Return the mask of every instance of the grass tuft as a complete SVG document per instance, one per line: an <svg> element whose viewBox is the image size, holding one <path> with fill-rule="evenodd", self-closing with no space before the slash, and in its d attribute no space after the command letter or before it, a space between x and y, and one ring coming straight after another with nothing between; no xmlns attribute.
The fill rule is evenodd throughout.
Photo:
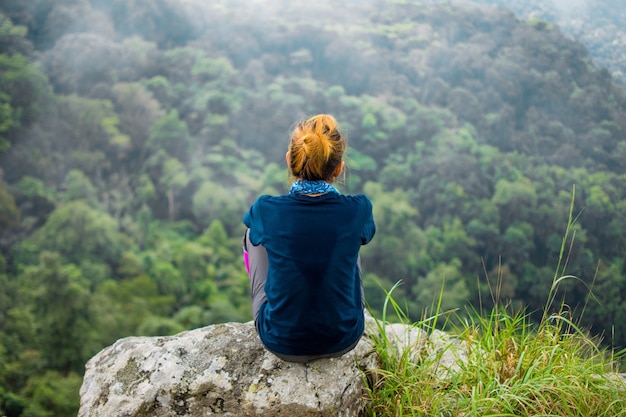
<svg viewBox="0 0 626 417"><path fill-rule="evenodd" d="M571 318L565 304L554 311L557 288L566 279L578 279L565 274L567 243L573 220L571 210L557 269L540 323L532 323L528 314L498 304L489 312L470 310L466 316L455 320L442 320L454 313L440 311L443 287L433 314L417 322L409 322L408 316L395 301L392 294L398 283L387 293L382 319L376 319L379 335L374 341L382 366L374 372L376 378L371 378L369 416L505 417L509 416L626 417L626 381L618 375L619 364L624 352L611 352L601 347L599 341L588 336ZM386 322L386 311L390 306L402 323L396 325ZM437 329L437 323L442 321L445 332Z"/></svg>

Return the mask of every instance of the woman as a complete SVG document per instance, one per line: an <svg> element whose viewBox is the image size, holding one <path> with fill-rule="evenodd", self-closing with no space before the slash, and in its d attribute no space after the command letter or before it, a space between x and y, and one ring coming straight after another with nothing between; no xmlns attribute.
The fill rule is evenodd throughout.
<svg viewBox="0 0 626 417"><path fill-rule="evenodd" d="M336 120L332 116L322 114L298 123L293 131L286 156L290 174L295 180L288 194L277 196L260 196L245 215L243 221L247 228L244 238L244 256L251 283L253 312L257 331L265 347L284 361L304 362L325 357L339 356L353 349L359 341L364 329L363 298L359 252L361 245L367 244L376 233L370 200L363 194L351 196L340 194L333 184L344 168L343 158L346 148L346 137L339 131Z"/></svg>

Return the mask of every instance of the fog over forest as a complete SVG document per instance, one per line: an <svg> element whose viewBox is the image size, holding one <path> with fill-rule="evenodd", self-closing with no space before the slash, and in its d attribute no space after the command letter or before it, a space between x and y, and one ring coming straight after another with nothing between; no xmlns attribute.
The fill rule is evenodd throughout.
<svg viewBox="0 0 626 417"><path fill-rule="evenodd" d="M63 0L3 0L0 6L0 416L75 416L84 363L102 348L127 335L166 335L214 323L251 320L248 281L241 257L242 216L258 195L284 193L289 185L284 158L291 128L297 120L319 113L333 113L348 135L347 176L339 187L343 193L366 193L373 202L378 234L362 251L366 297L373 315L381 314L385 291L401 280L395 295L413 320L421 318L443 290L442 309L460 321L468 308L490 310L496 303L527 311L533 320L545 306L555 275L576 276L559 282L558 294L577 323L615 350L626 346L626 59L626 13L608 0L544 1L485 0L471 1L368 0L305 2L281 0Z"/></svg>
<svg viewBox="0 0 626 417"><path fill-rule="evenodd" d="M521 19L541 19L556 24L563 31L564 35L581 43L588 49L593 60L597 67L606 67L616 80L626 86L626 32L624 24L626 17L626 4L621 1L603 0L552 0L548 1L528 0L523 1L513 0L476 0L480 3L496 5L508 8L515 12Z"/></svg>

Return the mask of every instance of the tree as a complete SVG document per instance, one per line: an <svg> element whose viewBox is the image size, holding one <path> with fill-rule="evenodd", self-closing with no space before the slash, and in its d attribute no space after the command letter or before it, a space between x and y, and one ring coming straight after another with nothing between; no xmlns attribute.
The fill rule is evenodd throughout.
<svg viewBox="0 0 626 417"><path fill-rule="evenodd" d="M412 292L415 296L417 308L418 318L422 316L422 311L427 316L434 314L438 305L439 299L441 296L440 312L444 313L459 309L467 305L469 301L470 294L461 271L461 262L455 259L448 263L443 263L439 264L425 276L419 279L416 285L412 288Z"/></svg>
<svg viewBox="0 0 626 417"><path fill-rule="evenodd" d="M39 69L37 65L28 58L20 54L9 55L4 53L0 53L0 157L18 140L16 128L30 126L48 109L52 101L51 91L46 77ZM4 19L0 13L0 22Z"/></svg>
<svg viewBox="0 0 626 417"><path fill-rule="evenodd" d="M97 319L92 326L97 329L100 346L110 345L118 339L126 336L137 335L142 324L153 316L162 317L168 317L174 309L175 298L173 294L160 295L157 283L146 274L142 274L136 277L125 279L120 281L108 280L101 283L96 289L93 295L91 307L93 315Z"/></svg>
<svg viewBox="0 0 626 417"><path fill-rule="evenodd" d="M442 231L442 243L445 248L445 254L443 260L450 263L455 258L460 260L465 270L471 270L470 265L476 265L476 254L474 250L476 242L470 237L468 235L464 226L459 218L455 218L449 223L444 223Z"/></svg>
<svg viewBox="0 0 626 417"><path fill-rule="evenodd" d="M159 184L160 195L167 204L163 205L158 201L152 207L156 217L160 217L164 210L169 221L174 221L176 217L176 200L180 192L187 186L189 179L186 164L189 160L189 153L191 149L191 143L186 124L179 119L177 111L173 110L153 124L145 149L147 158L143 165L143 171L148 174L154 184Z"/></svg>
<svg viewBox="0 0 626 417"><path fill-rule="evenodd" d="M155 153L161 150L171 157L175 158L183 162L188 160L191 144L187 129L186 123L180 120L177 110L172 110L164 116L156 121L151 130L146 147L151 153Z"/></svg>
<svg viewBox="0 0 626 417"><path fill-rule="evenodd" d="M534 231L532 226L528 223L524 222L517 222L507 227L501 239L502 246L500 251L503 261L516 273L520 272L525 262L529 260L531 251L533 247L533 235Z"/></svg>
<svg viewBox="0 0 626 417"><path fill-rule="evenodd" d="M175 259L175 263L183 280L187 283L188 289L185 294L185 304L205 303L217 290L209 275L209 264L214 256L212 248L201 245L195 242L187 242L178 250Z"/></svg>
<svg viewBox="0 0 626 417"><path fill-rule="evenodd" d="M43 375L39 375L31 378L24 389L24 396L27 402L22 415L36 417L47 417L51 415L62 417L72 417L77 415L79 407L79 397L78 393L82 383L82 378L79 373L72 373L65 375L57 371L46 371Z"/></svg>
<svg viewBox="0 0 626 417"><path fill-rule="evenodd" d="M502 231L509 225L517 221L526 221L530 220L531 214L535 208L537 203L537 195L535 185L526 177L514 179L512 182L506 179L499 179L495 186L495 191L492 200L499 208L500 212L501 225L500 225Z"/></svg>
<svg viewBox="0 0 626 417"><path fill-rule="evenodd" d="M159 181L165 192L168 204L168 218L171 223L175 220L176 214L175 200L180 191L184 189L188 183L188 175L185 167L177 158L167 158L162 167L162 175Z"/></svg>
<svg viewBox="0 0 626 417"><path fill-rule="evenodd" d="M14 24L9 16L2 12L0 12L0 52L9 55L19 54L28 57L32 56L33 50L33 44L26 39L27 32L27 28L24 26Z"/></svg>
<svg viewBox="0 0 626 417"><path fill-rule="evenodd" d="M172 263L165 261L157 261L150 269L149 273L158 286L160 295L174 295L177 301L181 300L182 296L187 293L188 288L187 286L187 282L176 267Z"/></svg>
<svg viewBox="0 0 626 417"><path fill-rule="evenodd" d="M150 317L141 324L137 331L139 335L146 336L162 336L173 335L181 332L185 330L183 326L173 319L162 317Z"/></svg>
<svg viewBox="0 0 626 417"><path fill-rule="evenodd" d="M427 239L422 230L417 227L419 212L409 201L406 191L399 189L389 192L383 191L381 184L368 181L365 185L365 192L372 200L374 215L377 227L377 237L362 249L362 257L373 267L369 270L379 276L394 281L401 280L408 281L410 286L413 282L419 270L429 264L430 259L427 253Z"/></svg>
<svg viewBox="0 0 626 417"><path fill-rule="evenodd" d="M118 227L115 221L107 214L90 207L85 201L77 200L66 204L58 208L51 214L46 223L31 236L20 248L25 252L18 252L19 257L25 256L23 262L28 263L32 261L27 258L36 252L49 251L57 252L67 260L80 265L83 260L91 260L108 264L114 270L122 254L133 246L129 238L118 231Z"/></svg>
<svg viewBox="0 0 626 417"><path fill-rule="evenodd" d="M68 33L60 37L52 49L45 52L42 57L42 64L57 92L65 94L77 94L89 96L95 92L95 88L99 85L112 85L116 80L116 73L115 69L118 59L122 52L122 47L106 35L90 32Z"/></svg>
<svg viewBox="0 0 626 417"><path fill-rule="evenodd" d="M89 309L90 301L89 282L74 264L62 264L61 258L58 254L50 252L42 252L39 258L39 264L26 269L20 279L24 280L26 288L36 288L32 293L32 307L36 321L40 325L37 336L38 348L49 369L54 369L66 375L72 371L80 373L86 360L94 354L97 349L95 342L97 335L96 330L89 324L94 322Z"/></svg>
<svg viewBox="0 0 626 417"><path fill-rule="evenodd" d="M12 227L17 225L20 217L20 212L18 208L12 195L0 184L0 229L4 231Z"/></svg>
<svg viewBox="0 0 626 417"><path fill-rule="evenodd" d="M63 201L67 202L79 200L83 200L88 203L92 207L97 208L98 203L97 198L97 191L89 179L82 171L74 169L69 172L65 179L64 184L65 192L63 196Z"/></svg>
<svg viewBox="0 0 626 417"><path fill-rule="evenodd" d="M151 92L140 84L136 83L118 83L113 86L112 91L114 95L113 101L116 114L119 114L119 130L126 133L131 140L131 144L129 156L134 159L132 167L137 163L141 163L144 157L140 154L149 139L151 130L156 122L164 117L164 112L161 107L161 104L156 100Z"/></svg>
<svg viewBox="0 0 626 417"><path fill-rule="evenodd" d="M626 277L624 273L624 259L608 263L600 262L588 298L588 303L581 319L583 323L593 329L594 333L603 335L605 342L616 349L626 347L626 300L625 296L626 286Z"/></svg>
<svg viewBox="0 0 626 417"><path fill-rule="evenodd" d="M202 26L202 22L198 14L188 13L186 8L175 2L164 0L139 1L135 0L128 1L122 0L115 0L109 4L117 32L126 35L138 35L157 44L162 47L168 48L186 43L188 41L197 37Z"/></svg>
<svg viewBox="0 0 626 417"><path fill-rule="evenodd" d="M192 197L192 210L199 224L207 226L211 224L214 220L219 220L230 232L240 228L242 213L246 210L245 199L241 189L237 189L227 188L218 183L211 181L204 181Z"/></svg>
<svg viewBox="0 0 626 417"><path fill-rule="evenodd" d="M93 9L89 0L74 0L68 3L60 2L52 2L49 12L46 17L45 21L38 34L40 42L39 48L46 49L54 47L55 43L66 34L90 32L97 33L107 37L114 37L114 29L110 18L104 13Z"/></svg>

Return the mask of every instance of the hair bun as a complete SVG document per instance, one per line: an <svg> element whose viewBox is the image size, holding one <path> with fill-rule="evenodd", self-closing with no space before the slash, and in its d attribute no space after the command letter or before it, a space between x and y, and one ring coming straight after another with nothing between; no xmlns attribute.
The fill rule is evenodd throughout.
<svg viewBox="0 0 626 417"><path fill-rule="evenodd" d="M331 180L334 172L341 162L346 145L344 137L337 128L337 122L332 115L320 114L297 124L292 135L289 151L291 156L290 165L291 174L299 178L313 180Z"/></svg>

